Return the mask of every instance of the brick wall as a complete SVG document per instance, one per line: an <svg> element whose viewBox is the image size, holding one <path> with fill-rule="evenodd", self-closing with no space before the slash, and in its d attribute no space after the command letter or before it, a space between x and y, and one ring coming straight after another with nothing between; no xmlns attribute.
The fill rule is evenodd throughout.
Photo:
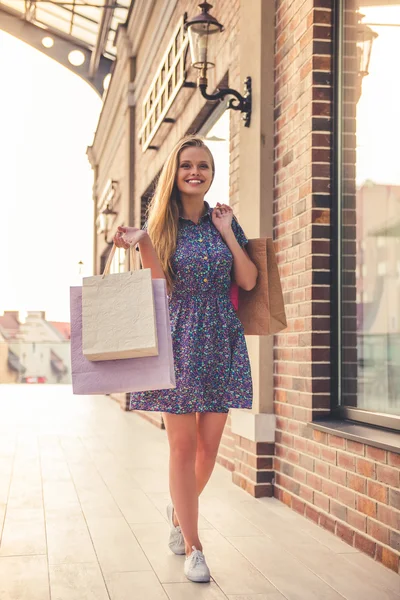
<svg viewBox="0 0 400 600"><path fill-rule="evenodd" d="M274 356L275 411L277 418L274 495L286 504L397 572L399 568L400 544L400 528L399 455L312 429L307 423L330 412L330 296L331 292L330 257L331 160L332 102L332 0L282 0L277 2L276 31L275 156L274 232L288 319L288 329L276 338Z"/></svg>
<svg viewBox="0 0 400 600"><path fill-rule="evenodd" d="M348 543L375 558L397 572L399 568L400 542L400 501L399 480L400 455L319 431L308 429L308 436L287 434L286 443L277 443L275 462L276 476L275 493L278 498L293 509L334 533Z"/></svg>

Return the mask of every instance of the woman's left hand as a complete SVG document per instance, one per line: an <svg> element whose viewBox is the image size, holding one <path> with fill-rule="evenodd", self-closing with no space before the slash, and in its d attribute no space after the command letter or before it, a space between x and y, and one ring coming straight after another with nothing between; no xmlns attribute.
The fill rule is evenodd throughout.
<svg viewBox="0 0 400 600"><path fill-rule="evenodd" d="M212 222L223 238L232 230L231 226L233 217L233 211L231 207L225 204L218 203L212 212Z"/></svg>

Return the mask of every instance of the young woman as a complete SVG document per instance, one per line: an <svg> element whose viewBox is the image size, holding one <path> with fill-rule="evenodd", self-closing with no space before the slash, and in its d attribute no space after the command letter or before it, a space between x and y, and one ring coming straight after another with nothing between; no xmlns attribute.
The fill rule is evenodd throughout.
<svg viewBox="0 0 400 600"><path fill-rule="evenodd" d="M153 278L166 278L168 291L176 377L176 389L131 394L130 409L162 411L170 448L170 490L172 502L166 509L171 529L169 547L176 554L186 554L184 572L189 581L209 582L210 574L203 554L198 529L198 499L213 471L229 408L252 408L252 384L249 362L242 325L237 317L229 295L231 280L248 291L256 285L257 270L244 249L247 240L230 207L220 203L212 210L204 200L214 178L214 160L208 147L197 136L181 139L172 151L163 168L155 194L150 204L145 231L130 227L119 227L114 239L115 245L125 248L138 243L143 267L151 269Z"/></svg>

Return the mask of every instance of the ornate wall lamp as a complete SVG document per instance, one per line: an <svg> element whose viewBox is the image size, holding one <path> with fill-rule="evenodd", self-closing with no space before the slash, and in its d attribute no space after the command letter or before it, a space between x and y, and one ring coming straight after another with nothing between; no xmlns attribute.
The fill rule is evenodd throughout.
<svg viewBox="0 0 400 600"><path fill-rule="evenodd" d="M207 100L222 100L227 96L234 96L229 101L228 108L241 111L245 127L250 127L251 113L251 77L247 77L245 81L245 92L244 96L235 90L230 88L220 89L214 94L208 94L206 90L208 84L207 77L207 70L215 67L216 41L217 34L221 33L224 29L223 25L218 22L216 18L209 13L212 5L205 1L199 4L201 13L185 22L185 28L188 32L191 54L192 66L200 71L198 79L198 86L203 97Z"/></svg>
<svg viewBox="0 0 400 600"><path fill-rule="evenodd" d="M108 242L107 236L110 230L115 217L118 213L111 208L109 204L107 204L106 208L100 213L100 217L101 227L103 231L104 235L104 239L107 244L112 244L113 242Z"/></svg>
<svg viewBox="0 0 400 600"><path fill-rule="evenodd" d="M357 32L357 50L359 66L358 74L357 93L357 103L360 98L362 91L362 83L364 78L369 75L369 67L373 42L379 35L366 24L361 22L364 17L365 16L359 13L357 15L358 19Z"/></svg>

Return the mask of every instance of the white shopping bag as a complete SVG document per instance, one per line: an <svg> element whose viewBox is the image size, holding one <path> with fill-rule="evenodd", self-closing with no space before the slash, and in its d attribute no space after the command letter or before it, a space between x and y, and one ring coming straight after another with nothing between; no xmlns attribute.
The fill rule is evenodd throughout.
<svg viewBox="0 0 400 600"><path fill-rule="evenodd" d="M146 269L113 274L109 274L111 262L116 249L115 244L110 253L103 275L83 278L82 297L82 338L83 354L88 360L97 361L124 359L154 356L158 355L158 346L154 299L151 273L151 269Z"/></svg>

